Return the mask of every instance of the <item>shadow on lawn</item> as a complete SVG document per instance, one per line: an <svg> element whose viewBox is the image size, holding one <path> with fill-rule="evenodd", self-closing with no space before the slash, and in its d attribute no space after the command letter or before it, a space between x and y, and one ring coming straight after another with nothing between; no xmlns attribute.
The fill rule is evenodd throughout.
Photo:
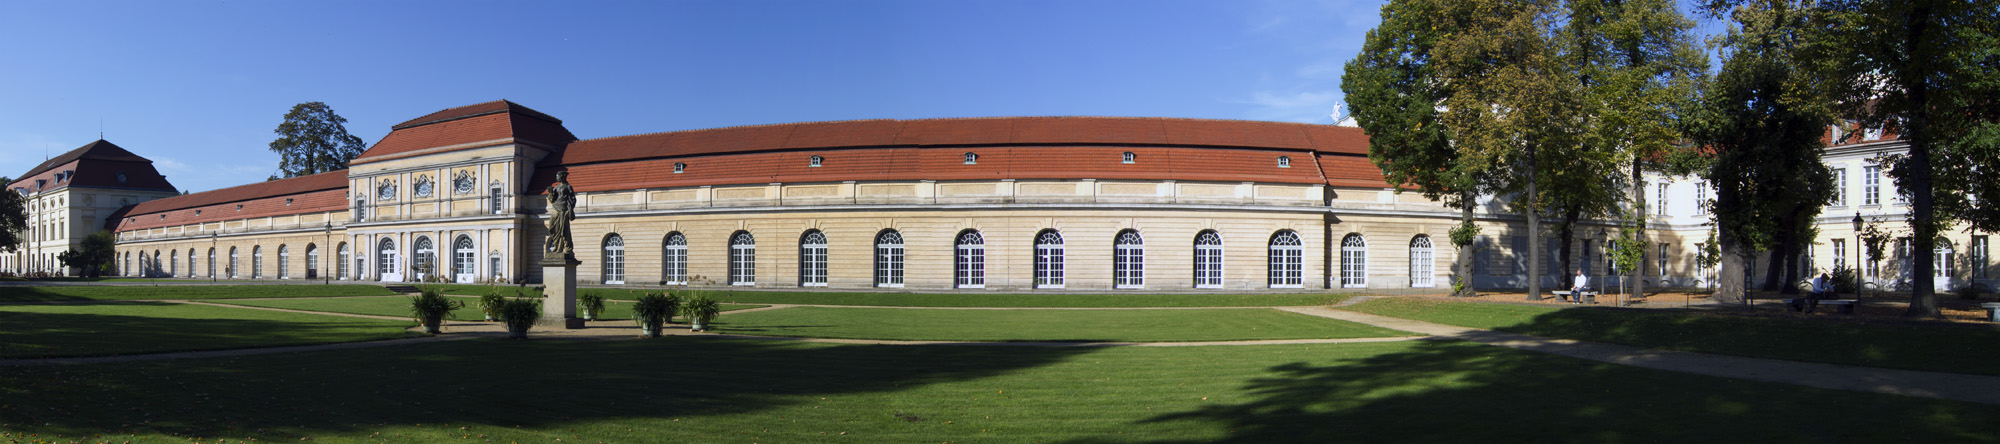
<svg viewBox="0 0 2000 444"><path fill-rule="evenodd" d="M175 318L118 314L0 311L0 358L67 357L225 349L397 338L407 336L390 321L358 318L285 314L296 319ZM161 309L232 310L162 302L87 302L45 307L88 310L109 307L131 310ZM239 314L263 314L269 312L248 312Z"/></svg>
<svg viewBox="0 0 2000 444"><path fill-rule="evenodd" d="M1839 441L1890 442L1990 441L1999 438L2000 407L1880 395L1854 394L1632 368L1454 341L1423 342L1409 351L1326 365L1294 363L1268 367L1269 375L1249 382L1242 389L1254 399L1240 404L1213 406L1148 418L1141 423L1192 421L1216 424L1231 432L1222 439L1192 439L1188 442L1272 443L1276 442L1828 442Z"/></svg>
<svg viewBox="0 0 2000 444"><path fill-rule="evenodd" d="M1752 316L1718 313L1708 310L1649 310L1588 307L1556 311L1539 315L1526 322L1496 330L1546 337L1594 341L1663 349L1851 365L1974 374L2000 375L2000 356L1990 352L1990 344L2000 343L2000 326L1895 320L1865 320L1835 317ZM1749 310L1750 315L1768 314Z"/></svg>
<svg viewBox="0 0 2000 444"><path fill-rule="evenodd" d="M0 428L8 424L37 424L42 434L77 435L129 431L187 436L306 436L374 430L378 425L443 424L538 429L580 420L614 418L686 418L754 412L835 394L895 391L930 384L977 379L1058 362L1093 350L1081 348L1025 348L1000 351L982 347L835 346L777 341L669 337L642 341L483 340L359 350L324 351L307 355L234 358L197 364L172 361L142 364L20 368L0 373Z"/></svg>

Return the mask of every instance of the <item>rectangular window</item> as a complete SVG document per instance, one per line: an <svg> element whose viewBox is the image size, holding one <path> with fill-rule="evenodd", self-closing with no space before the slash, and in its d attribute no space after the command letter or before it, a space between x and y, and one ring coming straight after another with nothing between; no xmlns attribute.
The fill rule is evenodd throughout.
<svg viewBox="0 0 2000 444"><path fill-rule="evenodd" d="M1657 262L1659 269L1658 274L1663 280L1668 276L1669 266L1669 243L1660 243L1658 251L1658 258Z"/></svg>
<svg viewBox="0 0 2000 444"><path fill-rule="evenodd" d="M490 189L489 204L491 208L492 214L503 214L503 200L503 188L499 186L495 186Z"/></svg>
<svg viewBox="0 0 2000 444"><path fill-rule="evenodd" d="M1863 205L1880 205L1880 185L1881 167L1876 165L1864 166L1863 179Z"/></svg>
<svg viewBox="0 0 2000 444"><path fill-rule="evenodd" d="M1834 257L1832 263L1835 270L1846 268L1844 260L1846 254L1844 239L1833 239L1831 243Z"/></svg>
<svg viewBox="0 0 2000 444"><path fill-rule="evenodd" d="M1657 195L1656 202L1657 210L1656 214L1662 216L1668 215L1668 194L1669 184L1662 183L1657 185Z"/></svg>
<svg viewBox="0 0 2000 444"><path fill-rule="evenodd" d="M1706 215L1708 207L1707 204L1707 188L1705 182L1697 182L1695 185L1695 211L1697 215Z"/></svg>
<svg viewBox="0 0 2000 444"><path fill-rule="evenodd" d="M1832 206L1846 206L1847 184L1847 173L1848 169L1845 168L1833 169L1834 177L1835 192L1831 202Z"/></svg>

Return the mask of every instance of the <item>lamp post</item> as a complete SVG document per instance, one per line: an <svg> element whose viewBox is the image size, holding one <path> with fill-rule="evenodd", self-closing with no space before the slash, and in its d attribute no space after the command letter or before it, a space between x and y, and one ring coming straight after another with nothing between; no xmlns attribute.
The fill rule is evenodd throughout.
<svg viewBox="0 0 2000 444"><path fill-rule="evenodd" d="M1851 220L1857 242L1855 243L1857 258L1856 267L1851 269L1855 276L1855 281L1856 299L1858 302L1862 287L1862 273L1860 268L1866 265L1863 259L1863 255L1866 248L1862 243L1862 238L1861 238L1864 221L1858 210L1856 216Z"/></svg>
<svg viewBox="0 0 2000 444"><path fill-rule="evenodd" d="M1616 262L1608 260L1611 258L1612 251L1614 247L1608 233L1608 229L1601 227L1597 234L1601 240L1600 247L1603 251L1602 255L1607 261L1607 266L1603 269L1604 274L1602 279L1600 279L1600 283L1607 282L1614 273L1610 265ZM1622 294L1623 284L1622 279L1620 285Z"/></svg>
<svg viewBox="0 0 2000 444"><path fill-rule="evenodd" d="M215 255L217 244L218 233L211 231L211 249L208 256L209 264L209 272L213 284L217 281L217 274L215 271L214 261L216 260Z"/></svg>

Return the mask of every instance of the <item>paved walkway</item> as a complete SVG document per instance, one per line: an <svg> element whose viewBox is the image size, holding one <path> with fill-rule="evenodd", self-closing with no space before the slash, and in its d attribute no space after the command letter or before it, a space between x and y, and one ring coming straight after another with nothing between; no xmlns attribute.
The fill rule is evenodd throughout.
<svg viewBox="0 0 2000 444"><path fill-rule="evenodd" d="M1313 307L1274 307L1283 311L1348 321L1425 335L1408 337L1340 339L1146 343L1120 342L985 342L862 340L755 336L690 332L685 326L671 326L662 333L675 336L697 336L849 344L1029 347L1106 347L1147 346L1152 347L1354 343L1449 339L1650 369L1830 389L1955 400L2000 406L2000 377L1848 366L1659 350L1610 344L1547 338L1372 315L1317 306ZM504 326L497 323L452 321L444 325L445 335L420 338L367 342L213 351L79 358L0 359L0 367L30 365L106 363L238 356L362 348L471 339L505 337ZM638 338L638 328L627 320L598 321L580 330L534 330L530 337L576 340ZM382 319L407 318L317 312L182 301L178 303ZM738 313L817 305L773 304L769 307L732 311ZM968 307L869 307L925 309L1001 309Z"/></svg>

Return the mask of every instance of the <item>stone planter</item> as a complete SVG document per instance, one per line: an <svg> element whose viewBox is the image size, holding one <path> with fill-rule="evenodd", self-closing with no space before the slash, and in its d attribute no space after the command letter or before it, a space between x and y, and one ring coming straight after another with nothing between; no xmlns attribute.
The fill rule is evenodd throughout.
<svg viewBox="0 0 2000 444"><path fill-rule="evenodd" d="M441 333L441 326L442 320L425 320L422 324L424 333L433 335Z"/></svg>

